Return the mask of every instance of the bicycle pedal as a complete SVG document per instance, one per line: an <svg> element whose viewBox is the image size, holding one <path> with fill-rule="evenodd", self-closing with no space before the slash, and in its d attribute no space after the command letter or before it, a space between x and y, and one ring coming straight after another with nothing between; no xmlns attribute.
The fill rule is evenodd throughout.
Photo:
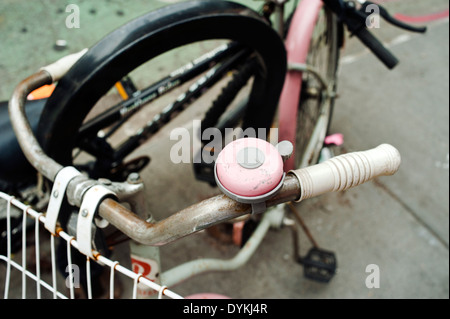
<svg viewBox="0 0 450 319"><path fill-rule="evenodd" d="M304 276L309 279L321 282L327 283L332 279L336 272L337 264L337 260L335 254L332 252L313 247L309 251L305 257L301 258L300 262L304 267Z"/></svg>

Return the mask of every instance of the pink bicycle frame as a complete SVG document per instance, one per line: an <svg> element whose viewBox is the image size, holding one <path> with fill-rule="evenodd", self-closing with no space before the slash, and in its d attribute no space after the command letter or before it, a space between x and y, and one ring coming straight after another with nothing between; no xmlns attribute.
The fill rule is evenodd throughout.
<svg viewBox="0 0 450 319"><path fill-rule="evenodd" d="M288 33L285 45L286 45L288 64L305 64L313 31L323 4L321 0L302 0L296 10L293 17ZM297 126L297 112L302 83L302 73L297 70L288 70L284 86L280 97L279 110L279 140L289 140L295 147ZM295 152L290 159L285 162L284 169L286 172L290 170L295 169L294 164Z"/></svg>

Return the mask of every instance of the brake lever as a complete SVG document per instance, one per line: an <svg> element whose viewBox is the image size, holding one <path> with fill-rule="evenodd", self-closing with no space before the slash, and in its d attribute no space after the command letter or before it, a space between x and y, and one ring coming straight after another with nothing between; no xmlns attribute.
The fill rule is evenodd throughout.
<svg viewBox="0 0 450 319"><path fill-rule="evenodd" d="M422 27L418 27L407 24L397 19L390 15L388 11L385 8L378 4L374 3L370 1L360 1L361 5L360 12L367 16L369 16L367 9L368 5L374 5L378 7L380 16L386 20L388 22L393 25L411 32L424 33L426 32L427 28L423 26Z"/></svg>

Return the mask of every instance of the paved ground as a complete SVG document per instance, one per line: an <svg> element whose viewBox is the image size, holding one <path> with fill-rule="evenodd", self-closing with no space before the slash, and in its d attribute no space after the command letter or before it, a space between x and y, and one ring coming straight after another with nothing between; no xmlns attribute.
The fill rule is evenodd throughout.
<svg viewBox="0 0 450 319"><path fill-rule="evenodd" d="M382 23L376 32L402 61L394 71L389 71L353 39L349 40L343 53L339 73L339 94L331 130L345 134L345 143L335 153L368 149L384 142L392 143L402 154L401 170L393 177L379 179L347 192L327 195L304 202L299 209L321 247L336 252L338 260L338 273L329 284L320 284L304 279L301 267L292 261L292 237L288 230L270 232L256 253L245 267L232 273L209 274L191 279L173 289L183 295L203 291L211 291L239 298L449 298L449 97L449 28L447 19L425 23L430 27L426 35L407 34ZM3 0L0 6L0 99L8 99L16 83L42 65L51 62L64 54L91 45L115 27L144 12L171 1L139 1L127 2L127 7L121 6L119 1L80 2L81 14L81 29L68 29L64 27L66 2L45 0L30 3L8 0ZM203 184L195 189L186 186L192 178L190 169L175 182L169 178L173 170L163 159L155 159L143 177L163 171L158 179L149 179L149 200L157 217L163 217L162 210L171 212L215 192ZM162 248L163 267L167 269L180 262L200 257L231 257L237 248L216 243L203 232ZM448 8L448 1L399 1L382 1L394 12L415 16L438 12ZM371 264L378 265L380 273L380 288L366 288L366 267ZM144 153L168 152L169 146L163 141L166 130L151 144L139 150ZM54 51L53 46L57 39L68 40L67 51ZM302 235L301 253L305 253L309 247L307 239ZM176 199L165 191L168 187L177 194Z"/></svg>

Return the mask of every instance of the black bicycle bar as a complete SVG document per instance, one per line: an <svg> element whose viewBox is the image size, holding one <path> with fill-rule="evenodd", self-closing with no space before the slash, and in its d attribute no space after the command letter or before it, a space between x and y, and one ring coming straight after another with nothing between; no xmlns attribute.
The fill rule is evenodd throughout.
<svg viewBox="0 0 450 319"><path fill-rule="evenodd" d="M217 66L209 71L205 76L201 78L185 93L179 96L176 101L170 104L164 109L162 113L156 115L152 121L148 122L146 126L128 139L116 149L114 158L115 162L120 162L129 154L138 147L172 118L178 113L182 111L186 106L190 104L204 92L205 88L209 88L215 84L234 66L250 54L250 50L245 49L240 51L219 66Z"/></svg>
<svg viewBox="0 0 450 319"><path fill-rule="evenodd" d="M237 43L233 42L228 44L222 49L220 47L204 55L204 59L199 58L184 66L172 72L171 74L126 100L121 102L98 115L93 119L83 124L79 131L79 140L83 140L87 137L97 133L101 129L110 125L118 121L122 118L126 117L140 109L144 105L153 101L166 93L188 81L210 68L212 63L216 63L236 52L240 47ZM211 56L211 52L215 53Z"/></svg>

